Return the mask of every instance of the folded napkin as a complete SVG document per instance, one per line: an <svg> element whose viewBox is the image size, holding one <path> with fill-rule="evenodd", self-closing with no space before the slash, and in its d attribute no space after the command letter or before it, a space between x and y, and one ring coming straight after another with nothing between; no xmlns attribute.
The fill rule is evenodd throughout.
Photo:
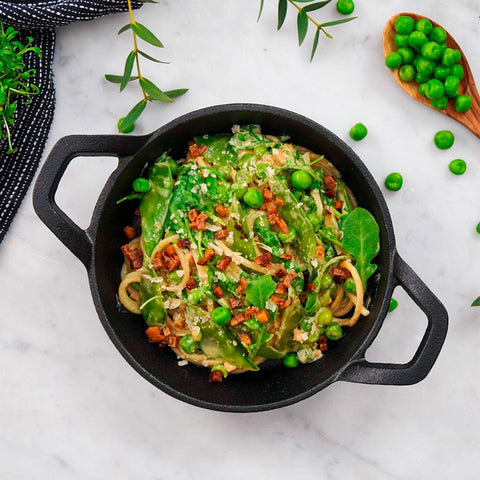
<svg viewBox="0 0 480 480"><path fill-rule="evenodd" d="M29 53L25 57L27 69L35 69L36 73L31 82L40 89L39 94L31 96L32 102L26 105L18 101L18 108L14 124L11 128L12 143L18 149L16 153L6 154L7 148L6 139L0 140L0 242L2 241L30 185L42 155L54 114L55 94L52 70L55 42L55 27L127 10L128 5L126 0L61 0L29 2L22 1L8 2L0 1L0 21L5 27L12 26L19 30L18 40L25 42L27 37L34 37L33 44L41 49L42 57ZM137 8L142 5L142 1L132 1L132 7Z"/></svg>

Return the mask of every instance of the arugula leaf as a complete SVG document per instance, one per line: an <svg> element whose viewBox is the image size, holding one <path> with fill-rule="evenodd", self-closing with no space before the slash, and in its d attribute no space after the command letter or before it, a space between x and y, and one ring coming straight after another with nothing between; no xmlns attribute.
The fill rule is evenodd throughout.
<svg viewBox="0 0 480 480"><path fill-rule="evenodd" d="M273 294L276 288L276 283L269 274L262 276L250 279L245 292L247 300L255 306L260 309L264 309L266 304L266 303Z"/></svg>
<svg viewBox="0 0 480 480"><path fill-rule="evenodd" d="M354 256L356 263L356 267L358 271L364 287L365 288L367 280L377 269L377 265L370 263L379 252L380 248L379 227L373 215L364 208L356 207L351 213L347 215L342 225L343 229L343 248L349 253Z"/></svg>
<svg viewBox="0 0 480 480"><path fill-rule="evenodd" d="M471 306L480 306L480 296L476 299L475 299Z"/></svg>

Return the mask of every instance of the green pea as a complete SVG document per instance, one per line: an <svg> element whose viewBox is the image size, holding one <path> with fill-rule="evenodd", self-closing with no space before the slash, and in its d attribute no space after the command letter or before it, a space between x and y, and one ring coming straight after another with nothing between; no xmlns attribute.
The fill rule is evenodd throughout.
<svg viewBox="0 0 480 480"><path fill-rule="evenodd" d="M173 159L169 157L168 157L165 163L167 164L170 169L171 174L174 175L178 172L179 168L179 164Z"/></svg>
<svg viewBox="0 0 480 480"><path fill-rule="evenodd" d="M425 96L426 86L426 82L419 84L418 89L419 87L419 91L421 95Z"/></svg>
<svg viewBox="0 0 480 480"><path fill-rule="evenodd" d="M457 55L455 51L451 48L447 48L443 51L442 56L442 65L449 67L452 67L456 62Z"/></svg>
<svg viewBox="0 0 480 480"><path fill-rule="evenodd" d="M344 15L348 15L352 13L354 10L354 2L351 0L338 0L336 4L336 8L338 12Z"/></svg>
<svg viewBox="0 0 480 480"><path fill-rule="evenodd" d="M289 233L287 234L280 232L278 233L278 237L282 243L291 243L295 241L297 237L297 233L295 229L293 227L289 227Z"/></svg>
<svg viewBox="0 0 480 480"><path fill-rule="evenodd" d="M204 301L206 297L202 290L196 288L192 290L191 290L188 295L188 299L189 303L196 305L200 304Z"/></svg>
<svg viewBox="0 0 480 480"><path fill-rule="evenodd" d="M356 141L359 141L366 137L368 133L367 127L362 123L357 123L350 129L349 134L352 139Z"/></svg>
<svg viewBox="0 0 480 480"><path fill-rule="evenodd" d="M315 214L311 213L307 215L308 220L310 221L314 229L315 230L321 223L321 219Z"/></svg>
<svg viewBox="0 0 480 480"><path fill-rule="evenodd" d="M415 77L415 68L411 65L407 64L402 66L401 67L399 71L399 76L402 81L407 82L413 80Z"/></svg>
<svg viewBox="0 0 480 480"><path fill-rule="evenodd" d="M480 222L479 222L476 227L477 234L478 232L480 235Z"/></svg>
<svg viewBox="0 0 480 480"><path fill-rule="evenodd" d="M421 51L422 47L428 42L428 37L422 32L418 31L414 31L409 34L408 41L409 45L413 48L418 51Z"/></svg>
<svg viewBox="0 0 480 480"><path fill-rule="evenodd" d="M225 164L218 167L217 168L218 172L222 178L226 180L230 180L232 176L232 170L233 170L231 166L227 164Z"/></svg>
<svg viewBox="0 0 480 480"><path fill-rule="evenodd" d="M179 276L176 270L172 272L169 272L167 275L167 280L170 285L175 285L179 284L182 280L182 277Z"/></svg>
<svg viewBox="0 0 480 480"><path fill-rule="evenodd" d="M429 35L433 28L433 26L430 20L424 18L418 20L415 25L415 29L418 31L422 32L426 35Z"/></svg>
<svg viewBox="0 0 480 480"><path fill-rule="evenodd" d="M442 96L436 99L431 99L431 105L435 108L439 110L443 110L447 108L449 100L449 98L445 95Z"/></svg>
<svg viewBox="0 0 480 480"><path fill-rule="evenodd" d="M459 90L460 80L459 78L452 75L448 75L450 76L447 76L444 82L445 92L449 97L454 97L458 95Z"/></svg>
<svg viewBox="0 0 480 480"><path fill-rule="evenodd" d="M323 290L329 290L333 283L333 277L328 273L324 273L321 278L320 284L320 288Z"/></svg>
<svg viewBox="0 0 480 480"><path fill-rule="evenodd" d="M452 173L456 175L460 175L464 174L467 168L466 162L464 160L460 159L454 159L456 160L452 160L449 164L449 169Z"/></svg>
<svg viewBox="0 0 480 480"><path fill-rule="evenodd" d="M415 76L415 81L420 84L421 84L425 83L429 81L431 77L429 76L425 76L417 72Z"/></svg>
<svg viewBox="0 0 480 480"><path fill-rule="evenodd" d="M447 35L446 31L441 27L436 26L438 27L433 27L429 35L430 40L434 41L440 44L446 41Z"/></svg>
<svg viewBox="0 0 480 480"><path fill-rule="evenodd" d="M310 332L312 329L313 323L311 318L304 318L300 323L300 327L302 330L306 332Z"/></svg>
<svg viewBox="0 0 480 480"><path fill-rule="evenodd" d="M408 47L402 47L398 49L396 53L401 56L402 60L402 64L407 64L411 63L414 59L415 55L415 53L413 49Z"/></svg>
<svg viewBox="0 0 480 480"><path fill-rule="evenodd" d="M406 34L410 34L413 30L415 26L415 23L413 19L409 16L401 16L396 19L395 24L395 31L398 33L406 35Z"/></svg>
<svg viewBox="0 0 480 480"><path fill-rule="evenodd" d="M400 190L403 184L403 178L401 174L396 172L393 172L388 175L385 180L385 186L388 190L392 191L396 191Z"/></svg>
<svg viewBox="0 0 480 480"><path fill-rule="evenodd" d="M451 68L443 66L444 65L438 65L435 67L434 74L434 78L435 78L442 81L446 79L451 73Z"/></svg>
<svg viewBox="0 0 480 480"><path fill-rule="evenodd" d="M397 34L394 35L394 43L399 47L407 47L409 46L408 41L408 35L395 33Z"/></svg>
<svg viewBox="0 0 480 480"><path fill-rule="evenodd" d="M351 293L355 293L356 291L356 286L355 281L351 278L349 278L345 280L343 287L346 292Z"/></svg>
<svg viewBox="0 0 480 480"><path fill-rule="evenodd" d="M436 66L434 62L424 57L422 57L417 61L416 66L417 72L418 72L423 75L427 76L431 75L434 71Z"/></svg>
<svg viewBox="0 0 480 480"><path fill-rule="evenodd" d="M401 66L402 62L402 57L396 52L391 52L386 56L385 60L385 64L388 68L393 69L399 68Z"/></svg>
<svg viewBox="0 0 480 480"><path fill-rule="evenodd" d="M455 139L453 134L451 131L447 130L442 130L435 133L434 138L434 142L437 147L438 148L443 150L446 149L450 148L453 144Z"/></svg>
<svg viewBox="0 0 480 480"><path fill-rule="evenodd" d="M243 197L243 201L249 206L256 209L258 208L262 205L263 201L263 197L261 193L258 189L252 187L247 190L247 191Z"/></svg>
<svg viewBox="0 0 480 480"><path fill-rule="evenodd" d="M191 354L195 352L195 351L199 349L199 345L193 338L191 334L188 334L182 337L181 337L179 341L179 345L186 353Z"/></svg>
<svg viewBox="0 0 480 480"><path fill-rule="evenodd" d="M147 192L151 189L150 180L140 177L135 179L132 183L132 187L134 191L144 193L142 192Z"/></svg>
<svg viewBox="0 0 480 480"><path fill-rule="evenodd" d="M327 290L320 295L319 300L319 304L324 307L328 305L330 303L331 299L330 291L328 290Z"/></svg>
<svg viewBox="0 0 480 480"><path fill-rule="evenodd" d="M232 317L230 309L226 307L216 307L212 312L211 317L212 319L217 325L222 326L226 324L231 318Z"/></svg>
<svg viewBox="0 0 480 480"><path fill-rule="evenodd" d="M458 95L455 100L455 107L456 111L461 112L463 112L462 113L467 111L471 108L472 104L472 98L468 95Z"/></svg>
<svg viewBox="0 0 480 480"><path fill-rule="evenodd" d="M451 68L451 75L456 77L460 79L460 80L463 78L464 74L464 70L461 64L456 63L458 64L454 64Z"/></svg>
<svg viewBox="0 0 480 480"><path fill-rule="evenodd" d="M298 366L299 365L299 361L296 354L294 353L290 353L286 355L283 360L284 365L289 368L294 368Z"/></svg>
<svg viewBox="0 0 480 480"><path fill-rule="evenodd" d="M266 170L270 165L269 163L263 162L256 165L256 173L257 177L264 178L266 177Z"/></svg>
<svg viewBox="0 0 480 480"><path fill-rule="evenodd" d="M302 170L296 170L291 176L291 182L294 187L300 190L304 190L308 188L309 188L312 183L312 177L306 172Z"/></svg>
<svg viewBox="0 0 480 480"><path fill-rule="evenodd" d="M438 80L436 79L432 79L427 82L425 93L425 95L430 99L437 99L444 95L445 90L444 85Z"/></svg>
<svg viewBox="0 0 480 480"><path fill-rule="evenodd" d="M343 332L342 327L336 322L334 322L328 326L325 331L325 334L328 339L334 341L338 340L343 336Z"/></svg>
<svg viewBox="0 0 480 480"><path fill-rule="evenodd" d="M423 57L436 61L437 60L441 57L442 53L442 49L438 43L429 41L422 46L421 53Z"/></svg>
<svg viewBox="0 0 480 480"><path fill-rule="evenodd" d="M398 307L398 301L393 298L391 298L388 309L388 312L392 312L394 310Z"/></svg>
<svg viewBox="0 0 480 480"><path fill-rule="evenodd" d="M326 326L331 324L333 319L333 315L330 309L326 308L318 312L317 319L318 324L322 326Z"/></svg>
<svg viewBox="0 0 480 480"><path fill-rule="evenodd" d="M262 158L264 154L266 154L268 150L268 147L265 145L261 144L254 147L254 155L258 158Z"/></svg>

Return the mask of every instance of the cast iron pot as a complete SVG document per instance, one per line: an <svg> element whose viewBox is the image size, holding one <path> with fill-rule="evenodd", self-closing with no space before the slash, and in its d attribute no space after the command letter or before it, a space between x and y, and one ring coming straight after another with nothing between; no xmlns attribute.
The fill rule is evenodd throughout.
<svg viewBox="0 0 480 480"><path fill-rule="evenodd" d="M404 385L413 384L423 379L431 369L438 356L447 332L448 317L445 308L414 272L400 257L396 250L392 222L382 193L368 170L351 148L324 127L300 115L275 107L250 104L231 104L206 108L184 115L146 136L102 135L69 136L59 140L50 153L36 181L33 196L34 207L39 217L53 232L83 263L87 269L92 295L100 320L113 343L133 368L154 385L174 397L197 406L215 410L238 412L261 411L285 406L306 398L338 380L372 384ZM347 335L332 344L322 359L295 369L287 369L278 361L265 362L259 371L230 376L221 384L208 384L208 369L193 365L179 366L177 358L170 349L147 343L143 318L118 308L117 291L123 259L120 248L126 241L122 229L131 221L136 204L127 201L117 205L116 201L131 192L131 181L141 174L147 162L151 165L164 151L169 151L173 158L181 158L185 156L187 142L195 136L230 132L233 124L260 124L263 132L279 135L288 135L294 143L326 155L340 171L344 180L351 188L359 203L374 215L380 227L381 250L376 260L378 271L369 283L367 294L371 297L370 314L348 330ZM428 325L414 357L406 364L372 363L365 360L365 352L382 326L394 288L401 285L428 318ZM66 168L75 156L107 156L118 156L118 166L107 181L95 207L90 226L85 231L76 225L56 204L54 196Z"/></svg>

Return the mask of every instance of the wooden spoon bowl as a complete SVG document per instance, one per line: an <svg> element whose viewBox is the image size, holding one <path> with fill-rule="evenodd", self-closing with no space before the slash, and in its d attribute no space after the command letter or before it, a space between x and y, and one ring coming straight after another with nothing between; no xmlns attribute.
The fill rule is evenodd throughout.
<svg viewBox="0 0 480 480"><path fill-rule="evenodd" d="M458 49L461 53L461 58L460 63L464 70L464 76L460 83L459 89L460 93L470 95L472 99L472 107L466 112L457 112L454 105L454 102L450 100L447 107L443 110L439 110L432 106L430 100L419 93L418 84L415 80L405 82L400 79L398 69L391 70L392 75L400 86L405 91L412 97L425 105L433 109L451 117L465 126L480 138L480 97L475 85L474 79L470 68L464 53L453 37L447 32L447 36L446 43L449 48ZM389 19L385 26L383 34L383 49L385 57L390 53L397 50L398 46L394 43L395 27L395 22L397 18L404 15L409 16L415 21L426 17L411 13L399 13ZM430 19L429 19L434 26L442 26Z"/></svg>

